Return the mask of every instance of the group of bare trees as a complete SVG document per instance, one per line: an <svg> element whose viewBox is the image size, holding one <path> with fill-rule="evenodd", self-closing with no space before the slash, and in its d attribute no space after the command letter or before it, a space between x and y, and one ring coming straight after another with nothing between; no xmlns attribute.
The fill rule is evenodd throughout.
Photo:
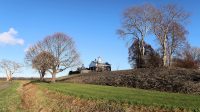
<svg viewBox="0 0 200 112"><path fill-rule="evenodd" d="M144 45L147 45L145 41L145 37L148 37L149 35L153 35L157 38L159 50L158 48L158 55L159 53L161 60L162 58L161 65L162 66L166 66L164 67L172 66L173 60L174 62L173 57L176 56L185 45L188 45L187 42L186 36L188 32L187 31L185 27L185 26L188 22L189 14L181 8L176 5L172 4L169 4L158 8L150 4L143 4L145 5L131 7L124 11L122 27L118 30L118 32L122 38L129 38L131 43L132 43L131 47L129 49L129 60L130 64L133 65L133 63L137 63L134 67L138 68L142 67L141 64L144 64L144 61L150 58L146 58L145 54L145 50L147 50ZM131 52L135 48L137 48L137 52ZM130 53L134 53L138 55L136 55L130 54ZM139 44L134 44L137 42ZM134 45L138 45L134 47L133 48Z"/></svg>
<svg viewBox="0 0 200 112"><path fill-rule="evenodd" d="M38 42L33 45L26 51L25 60L26 64L32 66L32 68L37 70L40 75L40 80L43 81L44 79L44 77L47 72L51 74L52 76L52 82L55 82L56 78L56 74L65 70L68 68L77 66L81 64L79 58L79 54L78 54L73 41L72 38L63 33L55 33L55 34L48 36L41 41ZM7 81L11 81L12 79L12 75L15 73L19 72L19 71L22 66L22 65L14 61L7 60L4 60L0 61L0 67L1 71L5 72L5 73L7 77Z"/></svg>
<svg viewBox="0 0 200 112"><path fill-rule="evenodd" d="M79 56L79 55L76 50L74 43L74 42L71 37L68 36L63 33L55 33L55 34L48 36L41 41L38 42L30 47L29 48L26 53L26 58L25 56L26 63L30 65L39 72L40 76L40 79L43 80L44 76L46 73L47 72L51 74L52 76L52 82L55 82L56 74L63 71L68 68L70 67L74 67L80 65Z"/></svg>
<svg viewBox="0 0 200 112"><path fill-rule="evenodd" d="M188 47L179 52L174 58L173 61L174 61L174 65L180 67L187 68L200 69L200 48L194 47L192 47L188 46Z"/></svg>
<svg viewBox="0 0 200 112"><path fill-rule="evenodd" d="M128 8L124 13L122 27L118 31L121 37L130 39L131 45L129 48L129 63L134 67L140 68L143 67L157 67L164 66L166 67L174 65L176 66L188 68L198 68L200 63L200 48L193 48L188 45L188 49L184 49L188 43L186 38L187 32L185 25L188 22L189 14L181 8L173 4L169 4L164 6L160 8L154 6L150 4L143 4L145 5L136 6ZM63 33L55 33L55 34L48 36L42 40L36 43L29 48L26 53L25 60L27 64L31 66L38 71L40 75L40 79L43 80L46 73L50 73L52 76L52 82L55 82L56 74L65 70L70 67L74 67L80 65L79 56L77 52L75 47L74 42L71 37ZM6 73L8 82L11 79L12 75L16 72L22 67L20 64L13 61L5 60L1 60L0 65L1 69ZM146 41L145 43L145 38L150 36L154 35L157 38L159 50L154 50Z"/></svg>
<svg viewBox="0 0 200 112"><path fill-rule="evenodd" d="M6 75L6 79L7 81L11 81L12 79L12 75L15 73L19 72L19 71L22 66L21 64L14 61L8 60L3 59L3 60L0 61L0 67L1 71L5 73Z"/></svg>

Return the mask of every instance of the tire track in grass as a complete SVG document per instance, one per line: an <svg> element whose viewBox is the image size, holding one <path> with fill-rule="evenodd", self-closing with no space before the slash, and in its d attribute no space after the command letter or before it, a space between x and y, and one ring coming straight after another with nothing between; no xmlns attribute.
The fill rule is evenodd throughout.
<svg viewBox="0 0 200 112"><path fill-rule="evenodd" d="M45 105L44 101L45 97L42 92L41 89L40 91L36 85L29 82L28 83L24 83L21 90L21 102L22 102L21 106L24 111L29 112L49 112L48 109L46 109L44 105Z"/></svg>

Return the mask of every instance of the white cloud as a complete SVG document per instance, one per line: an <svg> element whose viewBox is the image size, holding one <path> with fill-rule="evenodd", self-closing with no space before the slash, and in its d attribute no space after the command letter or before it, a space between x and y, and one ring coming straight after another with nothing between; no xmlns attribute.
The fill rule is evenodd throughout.
<svg viewBox="0 0 200 112"><path fill-rule="evenodd" d="M10 28L9 31L1 33L0 34L0 43L2 43L12 45L23 45L24 44L24 40L20 38L17 38L17 33L18 33L14 28Z"/></svg>

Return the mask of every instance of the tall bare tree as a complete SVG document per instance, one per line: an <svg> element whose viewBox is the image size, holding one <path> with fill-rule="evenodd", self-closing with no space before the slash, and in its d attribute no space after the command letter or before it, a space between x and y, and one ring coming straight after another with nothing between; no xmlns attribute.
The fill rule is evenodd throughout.
<svg viewBox="0 0 200 112"><path fill-rule="evenodd" d="M12 79L12 75L17 72L19 72L19 71L22 66L22 65L14 61L6 60L1 60L0 62L0 66L2 70L6 73L7 79L7 81L11 81Z"/></svg>
<svg viewBox="0 0 200 112"><path fill-rule="evenodd" d="M32 61L32 68L36 69L36 71L37 69L40 75L40 80L42 81L44 80L44 76L45 76L47 70L53 68L53 65L56 60L56 58L48 52L42 51L44 52L39 53Z"/></svg>
<svg viewBox="0 0 200 112"><path fill-rule="evenodd" d="M174 24L174 23L178 25L183 26L184 22L185 24L189 16L189 14L182 9L173 4L169 4L165 6L152 13L153 17L151 20L152 26L153 31L159 41L161 47L163 63L163 66L167 66L167 62L168 60L167 55L168 57L167 48L167 42L169 39L167 38L172 38L173 36L170 37L169 34L171 33L170 26L171 28Z"/></svg>
<svg viewBox="0 0 200 112"><path fill-rule="evenodd" d="M52 76L52 82L55 82L56 74L63 71L64 70L68 68L76 66L80 64L79 55L75 47L74 42L71 37L68 36L63 33L56 33L52 35L46 37L43 41L39 42L28 49L27 53L26 54L26 58L25 58L28 63L32 64L32 60L40 53L44 51L49 53L56 58L54 62L52 62L53 64L52 68L51 68L47 70Z"/></svg>
<svg viewBox="0 0 200 112"><path fill-rule="evenodd" d="M188 33L183 26L180 25L175 23L172 23L167 39L167 47L168 61L168 65L171 66L172 61L172 57L178 50L183 48L187 45L186 34Z"/></svg>
<svg viewBox="0 0 200 112"><path fill-rule="evenodd" d="M151 21L150 21L152 17L151 13L155 11L155 7L149 4L145 4L140 6L135 6L128 9L124 12L123 19L122 28L118 30L118 34L119 33L121 37L126 38L130 38L131 40L131 44L135 39L139 40L139 51L143 57L145 51L144 46L144 39L149 32L151 27Z"/></svg>

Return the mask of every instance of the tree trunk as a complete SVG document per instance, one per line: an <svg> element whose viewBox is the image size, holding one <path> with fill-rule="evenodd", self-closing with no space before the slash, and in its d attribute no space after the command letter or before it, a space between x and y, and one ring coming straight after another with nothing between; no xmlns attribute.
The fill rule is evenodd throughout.
<svg viewBox="0 0 200 112"><path fill-rule="evenodd" d="M169 63L170 68L172 65L172 55L170 54L169 58L170 56Z"/></svg>
<svg viewBox="0 0 200 112"><path fill-rule="evenodd" d="M141 40L141 44L140 48L141 46L141 52L143 58L145 52L144 45L144 37L143 35Z"/></svg>
<svg viewBox="0 0 200 112"><path fill-rule="evenodd" d="M7 80L5 81L11 81L11 75L7 75Z"/></svg>
<svg viewBox="0 0 200 112"><path fill-rule="evenodd" d="M140 45L141 49L141 53L140 57L141 61L140 60L141 65L141 69L142 68L146 67L143 65L145 65L144 58L145 53L144 42L144 36L142 36L141 43L141 47Z"/></svg>
<svg viewBox="0 0 200 112"><path fill-rule="evenodd" d="M7 74L7 78L6 81L9 81L9 76Z"/></svg>
<svg viewBox="0 0 200 112"><path fill-rule="evenodd" d="M9 81L12 81L12 77L11 75Z"/></svg>
<svg viewBox="0 0 200 112"><path fill-rule="evenodd" d="M164 36L163 49L163 66L167 67L165 66L167 66L166 60L167 62L167 48L166 44L167 46L166 42L167 40L166 39L166 35Z"/></svg>
<svg viewBox="0 0 200 112"><path fill-rule="evenodd" d="M39 71L40 77L40 81L42 81L42 75Z"/></svg>
<svg viewBox="0 0 200 112"><path fill-rule="evenodd" d="M173 66L172 65L172 54L171 49L170 47L169 57L168 61L169 59L169 67Z"/></svg>
<svg viewBox="0 0 200 112"><path fill-rule="evenodd" d="M41 71L43 72L40 72L40 81L44 81L45 71Z"/></svg>
<svg viewBox="0 0 200 112"><path fill-rule="evenodd" d="M51 82L54 83L56 82L56 72L53 72L52 74L52 78Z"/></svg>
<svg viewBox="0 0 200 112"><path fill-rule="evenodd" d="M42 75L40 75L40 81L44 81L44 76Z"/></svg>

